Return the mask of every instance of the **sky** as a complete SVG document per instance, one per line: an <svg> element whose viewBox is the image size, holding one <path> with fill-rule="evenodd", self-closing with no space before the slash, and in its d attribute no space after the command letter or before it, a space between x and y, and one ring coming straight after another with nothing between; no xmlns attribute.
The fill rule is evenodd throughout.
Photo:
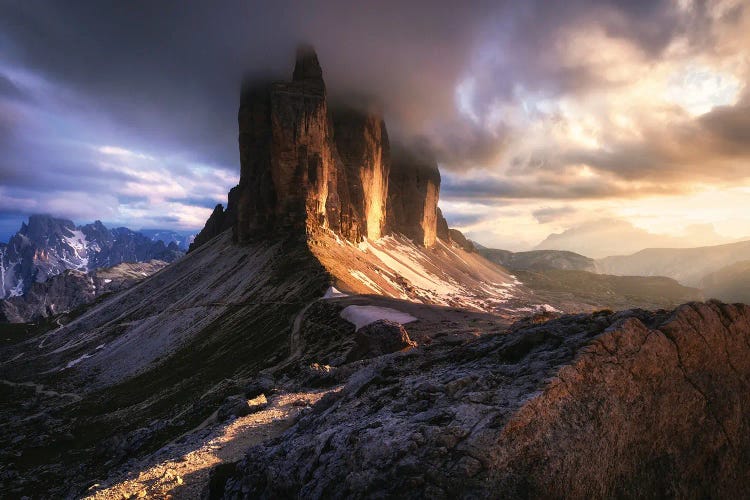
<svg viewBox="0 0 750 500"><path fill-rule="evenodd" d="M0 0L0 241L5 241L30 213L50 213L84 223L97 219L134 228L200 229L216 203L225 202L227 192L239 179L236 119L241 76L289 79L296 44L306 41L316 46L330 95L372 95L383 104L390 136L422 139L432 146L442 172L441 207L450 224L484 245L515 250L532 249L552 233L581 234L611 239L613 233L580 230L611 225L632 227L634 234L665 236L695 246L750 237L750 2L738 0L699 1L685 0L652 1L578 0L458 2L444 1L195 2L191 1L69 2Z"/></svg>

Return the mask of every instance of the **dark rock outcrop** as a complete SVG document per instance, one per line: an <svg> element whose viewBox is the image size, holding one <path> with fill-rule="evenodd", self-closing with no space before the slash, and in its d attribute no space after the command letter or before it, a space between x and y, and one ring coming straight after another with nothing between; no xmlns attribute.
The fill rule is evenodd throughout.
<svg viewBox="0 0 750 500"><path fill-rule="evenodd" d="M261 394L249 400L245 397L240 395L235 395L227 397L217 411L217 417L220 422L232 417L241 417L264 409L268 403L266 396L264 394Z"/></svg>
<svg viewBox="0 0 750 500"><path fill-rule="evenodd" d="M200 246L219 234L224 231L225 213L223 205L217 204L214 209L202 230L196 235L195 239L191 245L189 251L191 251Z"/></svg>
<svg viewBox="0 0 750 500"><path fill-rule="evenodd" d="M450 241L451 239L450 230L447 221L444 217L440 208L437 206L436 213L437 211L436 233L437 237L445 241Z"/></svg>
<svg viewBox="0 0 750 500"><path fill-rule="evenodd" d="M354 337L355 344L347 357L348 361L375 357L399 351L416 346L416 343L411 340L406 330L402 324L387 320L379 320L362 327L357 330Z"/></svg>
<svg viewBox="0 0 750 500"><path fill-rule="evenodd" d="M271 442L251 449L224 487L225 498L303 497L307 498L420 497L598 498L609 497L742 497L750 486L750 392L750 306L692 303L671 312L630 311L569 316L539 324L523 322L506 334L490 335L454 348L431 346L379 358L353 376L339 393L326 398L288 432Z"/></svg>
<svg viewBox="0 0 750 500"><path fill-rule="evenodd" d="M416 242L428 247L434 245L437 237L437 223L438 217L437 208L440 186L440 174L435 160L427 152L407 149L400 147L393 149L392 164L389 180L387 218L389 231L404 234Z"/></svg>
<svg viewBox="0 0 750 500"><path fill-rule="evenodd" d="M213 238L235 226L237 214L237 208L239 193L239 186L235 186L228 194L228 201L226 209L220 204L217 204L203 228L195 237L189 248L188 253L193 251Z"/></svg>
<svg viewBox="0 0 750 500"><path fill-rule="evenodd" d="M455 229L449 229L450 240L458 245L467 252L471 252L475 251L475 247L472 242L467 239L459 230Z"/></svg>

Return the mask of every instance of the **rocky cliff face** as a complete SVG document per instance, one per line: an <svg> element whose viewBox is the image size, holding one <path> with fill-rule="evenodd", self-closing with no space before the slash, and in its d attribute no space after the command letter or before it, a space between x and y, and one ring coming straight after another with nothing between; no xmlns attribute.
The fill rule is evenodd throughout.
<svg viewBox="0 0 750 500"><path fill-rule="evenodd" d="M234 241L244 244L273 232L303 231L309 235L321 229L331 230L355 243L365 238L375 240L390 232L403 233L423 246L435 245L438 229L437 205L440 179L436 163L409 152L400 155L398 165L392 169L389 138L384 120L377 111L344 105L329 111L322 71L316 53L309 47L301 47L298 52L292 80L285 82L251 82L243 86L238 117L241 172L239 185L231 192L227 218L218 207L191 248L195 248L217 235L228 226L233 226Z"/></svg>
<svg viewBox="0 0 750 500"><path fill-rule="evenodd" d="M293 81L268 84L248 84L243 90L238 118L241 171L235 238L242 243L247 242L255 233L278 229L303 228L309 231L316 227L339 227L341 210L337 192L339 165L329 125L325 86L317 57L310 48L301 48L298 52Z"/></svg>
<svg viewBox="0 0 750 500"><path fill-rule="evenodd" d="M228 201L226 210L222 204L217 204L202 230L196 235L189 247L188 252L192 251L196 249L218 235L231 228L235 228L237 221L238 204L239 200L240 186L238 185L231 189L228 195Z"/></svg>
<svg viewBox="0 0 750 500"><path fill-rule="evenodd" d="M355 224L364 231L362 235L372 240L380 238L385 232L389 174L390 170L390 149L388 136L384 120L377 112L360 110L342 106L333 113L334 132L336 147L342 161L348 189L348 198L352 208L352 212L362 219Z"/></svg>
<svg viewBox="0 0 750 500"><path fill-rule="evenodd" d="M438 217L437 208L440 186L440 175L436 161L426 153L413 151L400 147L394 150L393 160L389 182L388 207L388 227L391 232L402 233L417 242L426 246L434 246L437 236Z"/></svg>

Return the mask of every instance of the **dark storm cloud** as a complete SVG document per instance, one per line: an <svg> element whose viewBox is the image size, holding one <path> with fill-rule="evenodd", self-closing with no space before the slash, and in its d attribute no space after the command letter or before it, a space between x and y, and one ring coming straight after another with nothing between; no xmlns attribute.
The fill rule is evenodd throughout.
<svg viewBox="0 0 750 500"><path fill-rule="evenodd" d="M745 97L744 101L734 106L726 106L718 107L700 117L699 122L703 130L711 135L714 139L723 149L726 154L750 155L750 98Z"/></svg>
<svg viewBox="0 0 750 500"><path fill-rule="evenodd" d="M615 84L587 66L560 67L554 41L563 30L586 23L598 23L611 36L631 40L649 58L658 58L673 37L690 31L692 43L701 44L708 36L700 8L687 19L668 1L477 1L460 4L446 1L316 2L163 2L48 2L11 1L5 4L0 19L0 106L13 112L0 115L0 188L43 196L55 190L107 193L126 201L135 195L112 188L135 180L132 170L102 170L102 159L77 143L92 147L110 145L155 156L163 167L197 184L201 175L184 171L188 162L236 173L238 166L236 116L241 75L288 79L296 43L305 40L316 45L331 94L371 93L382 101L392 136L424 135L443 166L458 171L492 161L504 152L510 134L502 118L491 130L457 110L456 87L468 76L475 79L475 88L467 103L481 115L496 102L511 99L517 86L552 96ZM608 185L533 185L496 181L489 186L468 181L448 184L443 192L452 197L486 196L574 198L623 194L621 189ZM189 192L172 198L209 207L215 202L215 194ZM725 118L709 125L728 141L741 130ZM604 164L617 164L617 159L590 159ZM225 193L230 180L214 189Z"/></svg>
<svg viewBox="0 0 750 500"><path fill-rule="evenodd" d="M311 2L16 2L4 12L0 25L9 41L9 58L43 74L52 82L66 85L85 96L93 106L113 114L119 122L131 126L141 141L169 147L191 147L201 158L228 165L236 164L235 116L240 75L247 71L277 77L288 77L292 49L299 39L310 40L318 48L329 85L334 91L356 90L380 95L399 119L395 126L454 114L454 85L480 45L514 40L508 46L511 66L492 59L486 61L494 81L486 91L501 92L518 80L567 89L576 88L597 77L587 76L586 68L560 69L540 57L551 49L554 35L571 22L597 15L614 35L631 38L654 54L682 27L669 2L579 2L475 2L459 7L453 2L381 2L366 5L343 1Z"/></svg>
<svg viewBox="0 0 750 500"><path fill-rule="evenodd" d="M493 201L534 199L570 200L611 198L620 197L635 197L662 194L675 194L674 188L653 184L646 186L633 186L618 184L609 179L567 179L563 177L549 177L542 179L503 179L486 177L466 179L460 176L444 176L440 194L442 199L482 201L486 203Z"/></svg>

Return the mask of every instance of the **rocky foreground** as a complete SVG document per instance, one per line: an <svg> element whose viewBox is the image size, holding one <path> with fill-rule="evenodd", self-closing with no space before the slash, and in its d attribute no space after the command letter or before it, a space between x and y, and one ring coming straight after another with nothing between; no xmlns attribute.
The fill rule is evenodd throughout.
<svg viewBox="0 0 750 500"><path fill-rule="evenodd" d="M530 320L513 327L509 333L491 334L458 346L444 342L375 359L349 377L342 390L327 395L285 435L251 449L234 470L215 473L215 481L222 481L224 498L497 497L625 497L738 498L750 488L750 398L747 389L750 378L750 306L692 303L671 312L631 311L570 316L536 325Z"/></svg>
<svg viewBox="0 0 750 500"><path fill-rule="evenodd" d="M749 457L750 398L746 391L750 373L750 306L692 302L670 312L634 310L552 318L541 315L506 326L487 315L376 298L342 296L315 302L300 319L289 357L246 383L244 393L228 398L203 425L89 488L94 498L164 497L185 498L496 498L632 498L636 497L741 498L750 484ZM360 306L399 311L408 318L405 325L380 320L353 332L347 311Z"/></svg>

